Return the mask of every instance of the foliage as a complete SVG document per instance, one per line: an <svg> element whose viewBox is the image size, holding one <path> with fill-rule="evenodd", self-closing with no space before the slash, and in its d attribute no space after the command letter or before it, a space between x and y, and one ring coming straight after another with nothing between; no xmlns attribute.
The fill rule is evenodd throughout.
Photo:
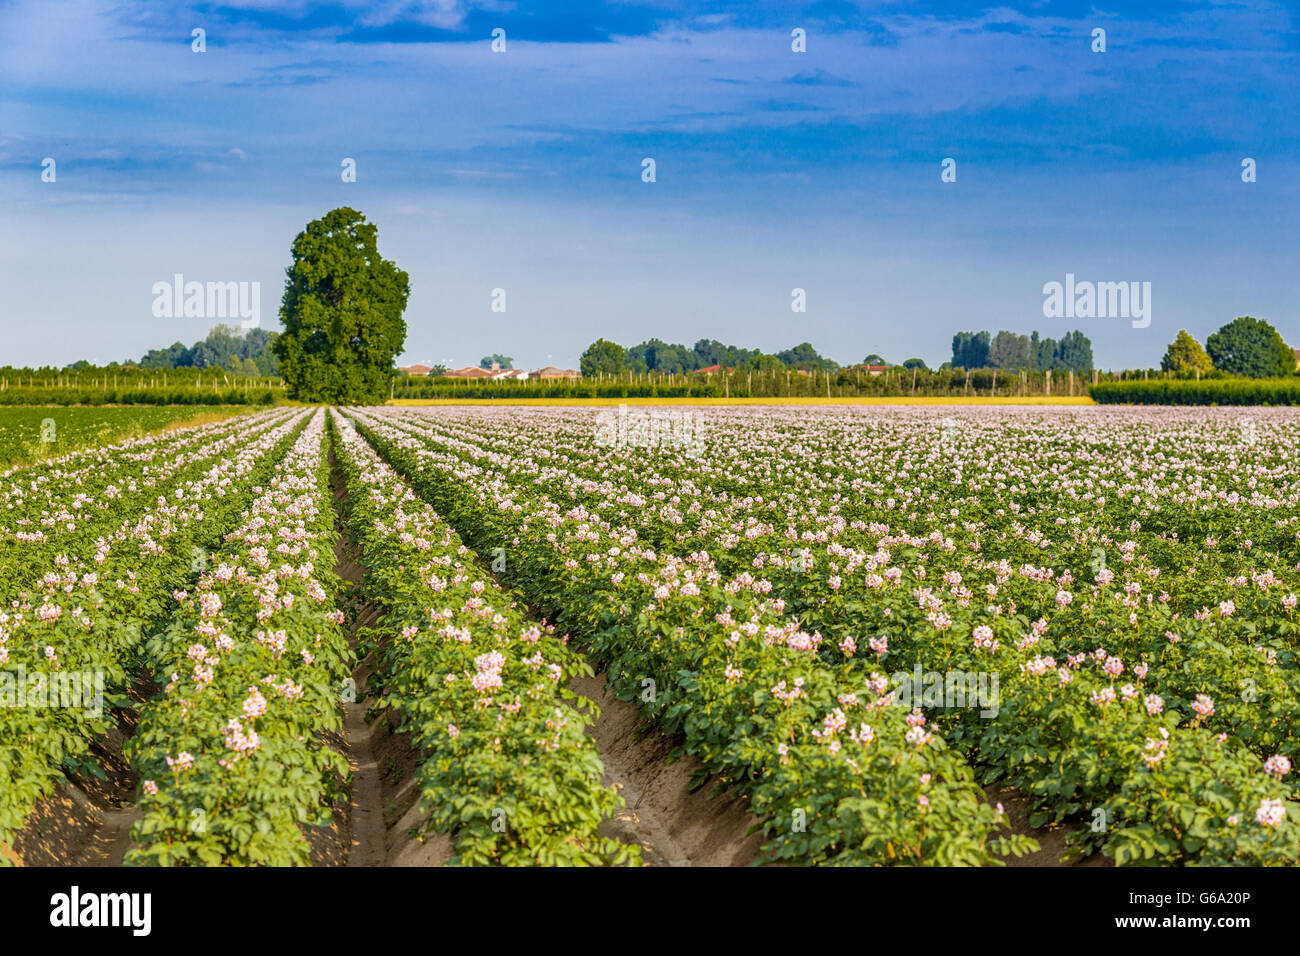
<svg viewBox="0 0 1300 956"><path fill-rule="evenodd" d="M282 411L80 451L4 475L4 494L15 510L0 529L0 565L7 570L0 594L16 614L0 616L0 697L13 692L23 670L29 679L27 706L0 706L0 770L6 785L0 788L0 845L8 844L37 801L49 795L63 770L96 771L90 748L112 725L111 707L127 705L126 691L136 682L126 667L138 652L143 634L166 624L169 595L193 577L194 555L232 524L293 427ZM102 674L102 701L85 692L72 699L32 699L36 674L51 688L57 675L72 676ZM25 515L51 511L69 516L34 533Z"/></svg>
<svg viewBox="0 0 1300 956"><path fill-rule="evenodd" d="M1180 330L1167 349L1161 364L1161 370L1183 377L1190 377L1209 374L1214 368L1214 363L1199 342L1185 330Z"/></svg>
<svg viewBox="0 0 1300 956"><path fill-rule="evenodd" d="M211 329L206 337L189 348L178 342L165 349L153 349L146 353L139 362L140 368L151 369L177 368L224 369L240 375L267 376L275 375L279 369L273 345L278 334L259 328L244 330L229 325L219 324Z"/></svg>
<svg viewBox="0 0 1300 956"><path fill-rule="evenodd" d="M273 345L291 398L312 402L376 404L387 399L396 356L402 352L407 329L402 315L410 293L408 275L378 254L376 226L355 210L343 206L310 223L295 239L280 314L285 330Z"/></svg>
<svg viewBox="0 0 1300 956"><path fill-rule="evenodd" d="M625 349L616 343L600 338L590 345L581 356L579 369L585 378L596 378L602 376L614 376L624 371L627 363L627 354Z"/></svg>
<svg viewBox="0 0 1300 956"><path fill-rule="evenodd" d="M604 663L614 693L640 702L644 713L765 814L769 858L812 863L983 862L1022 848L995 835L996 818L982 818L967 781L1008 785L1030 798L1030 825L1061 821L1072 830L1072 853L1104 853L1120 864L1295 865L1300 849L1290 766L1300 755L1300 674L1293 522L1278 505L1294 498L1294 417L1149 410L1118 416L1093 408L1052 416L986 411L953 419L952 413L765 410L708 412L688 445L662 429L659 443L593 441L590 412L554 410L528 417L526 444L509 412L381 410L362 419L381 450L476 548L512 539L510 579ZM895 708L878 674L925 672L999 678L992 708L926 695ZM1042 447L1064 449L1072 468L1043 479Z"/></svg>
<svg viewBox="0 0 1300 956"><path fill-rule="evenodd" d="M819 355L810 343L803 342L793 348L776 353L776 357L787 367L806 370L834 371L840 369L838 363Z"/></svg>
<svg viewBox="0 0 1300 956"><path fill-rule="evenodd" d="M952 367L974 369L989 367L990 337L987 331L980 332L959 332L954 334L952 344Z"/></svg>
<svg viewBox="0 0 1300 956"><path fill-rule="evenodd" d="M651 372L666 374L684 374L718 365L723 368L745 368L765 371L773 368L835 370L840 368L839 364L817 353L811 344L806 342L771 356L757 349L746 349L727 345L715 340L700 339L693 347L667 343L655 337L625 350L613 343L600 338L583 353L584 365L580 366L584 375L601 374L608 377L629 371L641 375Z"/></svg>
<svg viewBox="0 0 1300 956"><path fill-rule="evenodd" d="M918 715L895 703L873 678L863 690L864 671L827 665L813 649L817 642L790 623L752 581L723 582L710 573L702 552L692 556L699 578L670 552L662 556L641 546L609 549L618 536L601 522L596 532L585 509L574 511L548 535L524 534L553 494L505 483L502 473L483 474L484 484L462 488L449 477L464 466L440 449L432 433L414 443L415 417L393 426L386 415L359 417L359 428L421 492L435 502L470 541L516 540L506 572L531 600L556 613L563 627L584 638L592 654L607 667L612 691L626 699L636 699L666 733L684 733L686 747L726 784L743 788L764 820L769 859L808 864L980 864L1033 847L1025 838L999 834L1000 814L985 803L962 757L927 729L913 733ZM818 740L823 721L839 707L849 708L854 741L845 733L840 757Z"/></svg>
<svg viewBox="0 0 1300 956"><path fill-rule="evenodd" d="M601 837L598 828L624 806L620 797L602 784L602 766L586 727L595 718L595 705L567 690L568 677L591 675L591 667L550 628L528 619L480 567L453 531L380 459L346 422L336 433L336 447L348 483L349 525L360 545L366 568L366 592L386 610L369 638L377 665L368 678L376 715L388 715L425 755L417 774L426 818L422 830L451 833L457 851L453 862L465 865L567 865L639 862L639 848Z"/></svg>
<svg viewBox="0 0 1300 956"><path fill-rule="evenodd" d="M340 583L334 572L335 519L324 447L324 413L316 410L265 483L241 482L255 498L210 558L206 555L193 588L174 591L169 625L147 642L142 655L166 682L161 693L142 707L139 727L125 749L142 781L141 816L131 831L136 846L127 854L130 865L304 865L311 859L304 827L327 824L348 773L346 757L320 738L341 729L341 691L354 663L334 598Z"/></svg>
<svg viewBox="0 0 1300 956"><path fill-rule="evenodd" d="M77 448L92 445L107 445L131 436L138 436L182 423L199 416L234 414L248 410L234 407L221 407L211 410L193 407L67 408L57 407L7 407L0 411L0 467L19 460L31 460L64 455Z"/></svg>
<svg viewBox="0 0 1300 956"><path fill-rule="evenodd" d="M1216 368L1231 375L1258 378L1286 375L1296 370L1296 360L1294 354L1274 327L1266 321L1249 316L1242 316L1225 325L1207 338L1206 349Z"/></svg>
<svg viewBox="0 0 1300 956"><path fill-rule="evenodd" d="M1197 381L1186 379L1163 380L1159 379L1100 383L1091 387L1090 393L1094 400L1101 404L1122 403L1168 405L1300 405L1300 377L1293 375L1285 378L1260 379L1218 378Z"/></svg>
<svg viewBox="0 0 1300 956"><path fill-rule="evenodd" d="M954 334L952 366L969 369L990 368L1012 371L1028 370L1035 371L1073 371L1077 373L1090 372L1093 366L1091 343L1079 330L1069 332L1059 342L1053 338L1040 339L1036 330L1030 336L1020 335L1003 330L991 339L987 332L963 332Z"/></svg>

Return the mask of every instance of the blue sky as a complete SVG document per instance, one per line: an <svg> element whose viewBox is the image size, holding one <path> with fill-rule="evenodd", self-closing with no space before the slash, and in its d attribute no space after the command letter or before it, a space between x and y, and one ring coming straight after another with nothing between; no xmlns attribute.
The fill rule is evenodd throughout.
<svg viewBox="0 0 1300 956"><path fill-rule="evenodd" d="M306 222L341 204L359 208L378 224L381 251L411 274L406 360L474 364L487 352L511 354L521 366L570 365L597 335L631 345L652 336L691 344L701 336L774 351L805 340L845 364L874 353L944 362L955 330L1085 331L1102 367L1155 366L1179 327L1203 337L1239 313L1267 317L1300 348L1300 289L1295 222L1300 222L1300 20L1295 4L1201 0L1104 5L1072 0L999 5L967 2L680 3L276 2L189 4L24 1L0 3L0 263L6 292L0 365L118 360L205 334L211 320L154 318L152 284L172 278L262 283L262 327L274 328L291 241ZM1082 280L1152 282L1152 321L1044 319L1042 286L1069 273ZM940 182L943 158L957 160L957 182ZM341 182L342 158L357 160L357 182ZM1242 158L1257 160L1257 182L1241 182ZM657 182L641 182L642 158L655 158ZM806 289L807 312L790 311L793 288ZM492 289L506 289L506 313L491 312ZM807 52L790 50L794 27L807 31ZM57 181L41 182L43 158L56 159ZM193 28L206 30L206 53L191 51ZM506 30L506 52L489 49L493 29ZM1106 53L1091 51L1095 28L1106 30Z"/></svg>

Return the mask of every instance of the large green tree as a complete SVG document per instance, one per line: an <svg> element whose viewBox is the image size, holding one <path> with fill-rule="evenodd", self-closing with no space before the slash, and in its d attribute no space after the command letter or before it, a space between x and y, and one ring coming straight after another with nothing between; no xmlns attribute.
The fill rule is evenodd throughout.
<svg viewBox="0 0 1300 956"><path fill-rule="evenodd" d="M1217 368L1232 375L1251 377L1264 377L1286 375L1295 370L1294 354L1274 327L1266 321L1249 316L1234 319L1207 338L1206 350Z"/></svg>
<svg viewBox="0 0 1300 956"><path fill-rule="evenodd" d="M586 349L580 359L580 371L584 378L592 378L601 375L616 376L626 370L627 353L623 346L600 337Z"/></svg>
<svg viewBox="0 0 1300 956"><path fill-rule="evenodd" d="M302 401L341 404L379 404L388 397L395 357L402 352L406 331L403 315L409 295L409 276L377 251L377 228L355 209L340 207L309 223L294 241L280 313L285 330L274 342L281 377L285 380L291 397Z"/></svg>
<svg viewBox="0 0 1300 956"><path fill-rule="evenodd" d="M1214 365L1210 357L1198 341L1185 330L1180 330L1169 346L1162 360L1161 369L1179 376L1189 377L1196 375L1198 371L1203 375L1213 370Z"/></svg>

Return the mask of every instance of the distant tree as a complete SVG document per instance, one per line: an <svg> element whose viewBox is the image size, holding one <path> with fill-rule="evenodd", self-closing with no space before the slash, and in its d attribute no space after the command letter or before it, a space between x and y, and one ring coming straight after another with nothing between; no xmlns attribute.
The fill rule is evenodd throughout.
<svg viewBox="0 0 1300 956"><path fill-rule="evenodd" d="M143 356L139 364L144 368L172 368L181 367L193 364L190 352L181 342L178 341L166 349L152 349Z"/></svg>
<svg viewBox="0 0 1300 956"><path fill-rule="evenodd" d="M257 366L259 375L268 376L277 374L278 368L278 360L274 353L269 348L256 355L253 359Z"/></svg>
<svg viewBox="0 0 1300 956"><path fill-rule="evenodd" d="M291 399L340 404L380 403L387 398L396 355L401 353L407 331L403 316L410 292L408 275L377 253L377 228L355 209L341 207L310 223L294 240L280 314L285 330L273 343Z"/></svg>
<svg viewBox="0 0 1300 956"><path fill-rule="evenodd" d="M750 356L745 366L749 371L764 372L780 371L790 367L777 356L759 352Z"/></svg>
<svg viewBox="0 0 1300 956"><path fill-rule="evenodd" d="M1009 370L1030 369L1038 369L1038 356L1034 353L1036 347L1029 337L1002 330L991 341L988 352L987 367Z"/></svg>
<svg viewBox="0 0 1300 956"><path fill-rule="evenodd" d="M767 367L762 350L741 348L712 339L700 339L691 347L676 343L669 343L657 338L652 338L626 349L624 369L643 374L648 371L671 373L689 372L716 365L731 368ZM780 367L796 367L805 369L836 370L841 367L833 360L820 355L810 343L805 342L775 355Z"/></svg>
<svg viewBox="0 0 1300 956"><path fill-rule="evenodd" d="M951 366L966 369L986 368L989 363L990 340L988 331L979 332L959 332L954 335L952 344L953 356Z"/></svg>
<svg viewBox="0 0 1300 956"><path fill-rule="evenodd" d="M679 363L681 352L685 350L683 346L673 346L657 338L652 338L627 350L627 362L629 366L642 373L653 370L664 371L671 371L670 365Z"/></svg>
<svg viewBox="0 0 1300 956"><path fill-rule="evenodd" d="M638 372L656 371L668 374L676 374L686 371L692 371L703 366L696 351L681 344L667 343L655 337L627 350L627 365Z"/></svg>
<svg viewBox="0 0 1300 956"><path fill-rule="evenodd" d="M708 367L716 364L721 365L726 364L731 357L728 353L736 350L716 340L701 339L696 342L692 349L697 357L701 368Z"/></svg>
<svg viewBox="0 0 1300 956"><path fill-rule="evenodd" d="M600 338L586 349L580 358L580 371L584 378L597 377L601 375L616 376L626 370L627 351L620 344Z"/></svg>
<svg viewBox="0 0 1300 956"><path fill-rule="evenodd" d="M241 375L248 377L258 377L260 372L256 363L252 358L244 358L240 360L241 366Z"/></svg>
<svg viewBox="0 0 1300 956"><path fill-rule="evenodd" d="M435 364L428 373L429 376L439 376L446 375L448 371L447 366L442 364Z"/></svg>
<svg viewBox="0 0 1300 956"><path fill-rule="evenodd" d="M207 368L216 366L232 369L231 358L251 359L256 363L259 375L271 375L276 373L277 361L271 350L278 334L257 327L245 331L229 325L220 324L213 327L204 339L188 348L178 341L168 348L151 350L142 357L139 366L146 368ZM136 363L129 360L123 366L135 367Z"/></svg>
<svg viewBox="0 0 1300 956"><path fill-rule="evenodd" d="M490 369L495 362L501 369L513 369L513 358L496 353L485 356L480 360L480 368L485 369Z"/></svg>
<svg viewBox="0 0 1300 956"><path fill-rule="evenodd" d="M929 371L928 367L922 358L909 358L902 363L903 367L909 369L917 369L923 371Z"/></svg>
<svg viewBox="0 0 1300 956"><path fill-rule="evenodd" d="M1207 338L1206 349L1216 368L1229 374L1254 378L1285 375L1295 370L1294 354L1273 326L1264 320L1244 315L1235 319Z"/></svg>
<svg viewBox="0 0 1300 956"><path fill-rule="evenodd" d="M200 369L223 366L223 355L217 346L204 341L196 344L190 354L188 365Z"/></svg>
<svg viewBox="0 0 1300 956"><path fill-rule="evenodd" d="M78 371L92 367L90 362L83 359L66 366L65 371Z"/></svg>
<svg viewBox="0 0 1300 956"><path fill-rule="evenodd" d="M1053 367L1062 370L1072 370L1078 374L1089 372L1094 368L1091 342L1081 331L1075 330L1066 334L1056 346L1056 356Z"/></svg>
<svg viewBox="0 0 1300 956"><path fill-rule="evenodd" d="M239 350L240 358L254 358L269 347L276 334L261 328L251 328L246 331L242 338Z"/></svg>
<svg viewBox="0 0 1300 956"><path fill-rule="evenodd" d="M871 353L863 359L862 364L867 365L886 365L888 364L883 357L875 353Z"/></svg>
<svg viewBox="0 0 1300 956"><path fill-rule="evenodd" d="M836 362L820 355L810 343L803 342L790 349L777 353L777 356L785 365L806 370L822 370L831 371L838 370L839 366Z"/></svg>
<svg viewBox="0 0 1300 956"><path fill-rule="evenodd" d="M1161 363L1161 369L1179 376L1192 377L1199 371L1203 376L1214 369L1213 361L1198 341L1185 330L1180 330L1168 347Z"/></svg>

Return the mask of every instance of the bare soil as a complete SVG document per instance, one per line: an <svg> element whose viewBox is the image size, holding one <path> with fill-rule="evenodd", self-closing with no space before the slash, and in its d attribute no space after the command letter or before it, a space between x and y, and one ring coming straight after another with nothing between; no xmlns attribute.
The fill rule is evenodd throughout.
<svg viewBox="0 0 1300 956"><path fill-rule="evenodd" d="M20 866L120 866L131 843L129 832L139 814L133 803L138 782L123 754L123 743L135 730L137 712L130 710L114 710L115 724L104 738L92 745L92 753L106 776L75 775L59 781L54 793L36 806L22 829L17 832L9 858ZM131 695L138 699L149 690L141 685Z"/></svg>
<svg viewBox="0 0 1300 956"><path fill-rule="evenodd" d="M702 765L689 755L670 762L670 755L680 742L645 727L636 705L619 700L607 691L603 674L592 678L574 678L570 688L595 702L601 713L589 730L605 768L605 782L618 788L627 805L624 811L603 826L603 835L640 845L646 863L653 866L742 866L756 860L762 843L761 833L746 834L759 820L748 812L748 798L727 792L712 797L717 783L710 782L691 793L689 779Z"/></svg>
<svg viewBox="0 0 1300 956"><path fill-rule="evenodd" d="M347 835L347 851L341 861L332 859L325 865L368 866L442 866L453 856L451 840L439 833L421 839L414 832L428 815L419 810L419 788L415 775L420 759L407 734L395 732L386 716L368 723L368 680L374 661L368 656L359 660L352 676L356 686L356 700L344 703L345 714L341 750L347 755L352 777L349 803L336 815ZM349 603L352 623L349 636L355 650L358 646L358 631L376 623L382 608L365 600L360 590L365 574L356 544L345 535L336 549L336 573L355 589ZM337 503L346 498L346 484L334 461L333 488Z"/></svg>

